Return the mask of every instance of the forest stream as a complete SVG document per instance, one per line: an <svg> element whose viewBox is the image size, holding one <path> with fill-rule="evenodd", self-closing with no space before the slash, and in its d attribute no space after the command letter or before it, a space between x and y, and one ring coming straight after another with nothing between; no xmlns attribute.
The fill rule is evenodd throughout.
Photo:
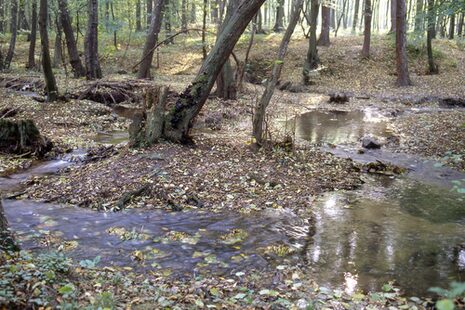
<svg viewBox="0 0 465 310"><path fill-rule="evenodd" d="M385 161L408 169L407 173L398 176L364 175L365 184L359 189L352 191L337 191L324 194L315 200L314 222L302 219L290 211L269 209L247 215L236 213L213 213L197 211L177 212L129 210L116 213L104 213L76 207L20 200L5 200L3 204L12 229L16 232L23 248L39 251L47 247L47 239L62 238L70 256L78 260L91 260L100 255L103 266L118 265L140 270L161 269L176 276L201 273L228 274L289 264L305 264L321 285L345 290L349 294L359 289L366 291L380 290L383 284L393 281L407 294L418 296L428 295L427 289L432 286L440 286L453 280L465 281L465 197L457 189L456 185L465 183L465 175L432 161L410 155L394 153L382 150L367 150L361 155L354 146L366 133L389 137L388 119L374 110L352 112L310 112L296 119L296 133L298 137L320 145L338 156L349 157L358 162ZM32 176L54 174L74 163L70 158L85 155L84 151L78 150L61 159L34 164L31 168L0 179L0 189L22 188L20 184ZM103 143L119 143L128 138L124 133L100 134L96 139ZM283 248L272 253L266 249L281 243Z"/></svg>

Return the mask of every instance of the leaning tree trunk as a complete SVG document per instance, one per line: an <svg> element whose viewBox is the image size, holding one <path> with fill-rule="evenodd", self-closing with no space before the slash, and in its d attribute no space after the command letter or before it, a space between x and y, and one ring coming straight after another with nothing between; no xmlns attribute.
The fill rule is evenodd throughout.
<svg viewBox="0 0 465 310"><path fill-rule="evenodd" d="M52 68L51 58L50 56L48 34L47 28L48 12L48 5L47 0L40 0L39 19L39 27L41 40L42 54L42 66L46 84L47 100L51 102L58 100L58 90L54 74Z"/></svg>
<svg viewBox="0 0 465 310"><path fill-rule="evenodd" d="M223 67L223 68L218 76L216 83L217 87L216 91L216 95L220 98L228 100L235 100L237 97L237 87L232 66L229 57ZM237 6L237 0L230 0L227 10L226 16L224 20L219 28L218 33L218 37L221 35L229 21Z"/></svg>
<svg viewBox="0 0 465 310"><path fill-rule="evenodd" d="M102 73L99 62L98 55L98 0L88 0L88 26L85 41L85 49L86 69L87 73L86 77L90 80L95 79L99 79L102 77Z"/></svg>
<svg viewBox="0 0 465 310"><path fill-rule="evenodd" d="M18 22L17 24L18 8L18 0L12 0L11 5L11 18L10 22L11 36L9 47L5 60L5 62L3 66L3 68L9 68L11 64L14 54L16 44L17 34L17 30Z"/></svg>
<svg viewBox="0 0 465 310"><path fill-rule="evenodd" d="M73 70L74 76L77 78L86 76L86 71L80 59L73 30L66 0L58 0L58 4L59 6L61 23L63 28L63 32L64 32L70 64Z"/></svg>
<svg viewBox="0 0 465 310"><path fill-rule="evenodd" d="M397 6L396 10L397 14L396 25L396 50L397 72L397 86L407 86L412 85L409 75L408 66L408 61L406 45L406 5L405 0L394 0L397 1Z"/></svg>
<svg viewBox="0 0 465 310"><path fill-rule="evenodd" d="M37 22L38 24L37 18L38 20L37 13L37 0L32 0L32 10L31 27L30 44L28 58L27 68L29 69L33 69L36 67L35 58L35 53L37 37Z"/></svg>
<svg viewBox="0 0 465 310"><path fill-rule="evenodd" d="M147 79L151 78L150 69L151 68L154 51L154 47L156 46L158 40L158 36L161 28L162 14L163 10L164 2L163 0L157 0L153 9L151 22L150 27L148 32L144 49L142 56L142 60L139 67L138 76L139 79Z"/></svg>
<svg viewBox="0 0 465 310"><path fill-rule="evenodd" d="M12 235L9 229L8 224L3 207L2 202L0 196L0 251L16 251L20 250Z"/></svg>
<svg viewBox="0 0 465 310"><path fill-rule="evenodd" d="M371 0L365 0L365 22L364 37L364 41L362 51L362 57L367 58L371 57L370 56L370 52L371 34L372 14L372 7Z"/></svg>
<svg viewBox="0 0 465 310"><path fill-rule="evenodd" d="M173 107L168 112L163 115L162 133L159 137L155 136L152 137L155 141L161 138L175 142L187 143L191 141L189 134L195 119L203 107L207 99L224 64L231 54L237 42L246 28L265 0L243 0L239 5L222 32L211 51L208 55L192 84L188 87L180 94ZM148 119L146 123L151 123ZM150 140L145 144L150 144Z"/></svg>
<svg viewBox="0 0 465 310"><path fill-rule="evenodd" d="M322 8L322 27L319 40L318 41L318 45L321 46L329 46L330 44L330 17L331 11L330 7L323 5Z"/></svg>
<svg viewBox="0 0 465 310"><path fill-rule="evenodd" d="M319 0L311 0L310 26L310 31L309 46L303 70L303 85L310 85L310 71L317 69L320 62L318 54L316 32L317 26L317 22L319 7Z"/></svg>
<svg viewBox="0 0 465 310"><path fill-rule="evenodd" d="M276 14L276 20L273 29L274 32L280 32L284 30L284 17L285 13L284 8L284 0L279 0L277 1Z"/></svg>
<svg viewBox="0 0 465 310"><path fill-rule="evenodd" d="M438 74L439 72L438 66L435 63L433 55L432 41L434 37L435 33L435 13L434 0L428 0L428 8L427 19L428 23L427 32L427 49L428 59L429 73L432 74Z"/></svg>
<svg viewBox="0 0 465 310"><path fill-rule="evenodd" d="M253 136L257 145L260 146L263 144L264 132L264 126L266 111L274 92L277 83L280 77L283 65L283 62L287 52L290 39L299 20L303 4L305 0L296 0L294 3L295 7L290 18L289 24L281 42L273 68L271 76L267 81L265 92L263 94L260 101L255 109L253 124Z"/></svg>

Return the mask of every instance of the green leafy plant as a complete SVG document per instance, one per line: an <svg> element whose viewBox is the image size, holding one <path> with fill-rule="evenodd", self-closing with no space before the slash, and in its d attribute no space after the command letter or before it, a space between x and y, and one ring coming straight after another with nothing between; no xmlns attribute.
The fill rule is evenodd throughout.
<svg viewBox="0 0 465 310"><path fill-rule="evenodd" d="M449 289L445 289L437 287L430 288L429 291L433 292L444 298L442 298L436 302L436 308L439 310L451 310L455 309L454 299L465 296L465 282L452 282Z"/></svg>

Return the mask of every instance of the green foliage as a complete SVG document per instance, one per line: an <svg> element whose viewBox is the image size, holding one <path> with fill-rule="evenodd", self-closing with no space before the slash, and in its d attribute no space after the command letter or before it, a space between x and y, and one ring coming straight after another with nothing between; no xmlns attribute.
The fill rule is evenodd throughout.
<svg viewBox="0 0 465 310"><path fill-rule="evenodd" d="M83 260L79 263L81 267L91 269L96 267L100 261L101 257L100 256L96 256L93 260Z"/></svg>
<svg viewBox="0 0 465 310"><path fill-rule="evenodd" d="M452 282L449 289L445 289L437 287L430 288L430 291L435 293L444 298L440 300L436 304L437 310L451 310L455 309L455 306L453 300L457 298L465 296L465 282Z"/></svg>

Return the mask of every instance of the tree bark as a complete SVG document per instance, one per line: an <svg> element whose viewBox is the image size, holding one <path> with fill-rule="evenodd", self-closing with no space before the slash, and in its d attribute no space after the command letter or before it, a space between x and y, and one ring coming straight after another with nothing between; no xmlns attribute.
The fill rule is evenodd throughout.
<svg viewBox="0 0 465 310"><path fill-rule="evenodd" d="M457 35L460 37L462 37L463 33L463 31L465 20L465 13L462 13L460 16L457 29Z"/></svg>
<svg viewBox="0 0 465 310"><path fill-rule="evenodd" d="M415 33L419 33L423 34L424 32L423 21L424 19L423 14L424 16L423 7L423 1L425 0L417 0L416 4L415 23L414 29Z"/></svg>
<svg viewBox="0 0 465 310"><path fill-rule="evenodd" d="M354 33L356 32L356 28L358 24L359 8L360 4L360 0L355 0L354 11L354 16L352 26L352 33Z"/></svg>
<svg viewBox="0 0 465 310"><path fill-rule="evenodd" d="M56 21L56 33L54 47L53 67L57 68L58 67L62 64L63 60L62 58L63 54L62 47L62 27L59 18L57 18Z"/></svg>
<svg viewBox="0 0 465 310"><path fill-rule="evenodd" d="M330 19L331 9L323 4L322 9L322 26L320 36L318 41L318 45L321 46L329 46L330 44Z"/></svg>
<svg viewBox="0 0 465 310"><path fill-rule="evenodd" d="M29 49L28 60L27 68L32 69L36 68L35 57L35 53L37 37L37 18L38 20L37 13L37 0L32 0L32 9L31 28L30 45Z"/></svg>
<svg viewBox="0 0 465 310"><path fill-rule="evenodd" d="M14 54L16 44L17 34L17 28L18 4L18 0L12 0L11 5L11 18L10 23L11 37L8 50L3 68L9 68L11 64Z"/></svg>
<svg viewBox="0 0 465 310"><path fill-rule="evenodd" d="M218 76L216 83L217 87L216 91L216 95L220 98L228 100L235 100L237 97L237 87L232 66L229 57L223 67L223 68ZM227 12L225 18L220 26L218 30L218 39L222 34L225 27L228 23L232 15L235 11L237 7L237 0L230 0L228 5Z"/></svg>
<svg viewBox="0 0 465 310"><path fill-rule="evenodd" d="M50 102L58 100L58 90L54 74L52 69L51 56L50 58L48 35L47 25L48 17L48 0L40 0L39 21L39 25L41 41L42 53L42 66L46 84L47 100Z"/></svg>
<svg viewBox="0 0 465 310"><path fill-rule="evenodd" d="M186 31L188 26L188 21L187 4L187 0L181 0L181 31Z"/></svg>
<svg viewBox="0 0 465 310"><path fill-rule="evenodd" d="M157 0L153 9L152 15L152 19L148 34L147 35L146 42L144 47L144 51L142 55L143 59L139 67L138 76L139 79L147 79L151 78L150 70L154 53L153 49L157 43L159 34L161 27L161 22L163 17L162 13L164 4L164 0Z"/></svg>
<svg viewBox="0 0 465 310"><path fill-rule="evenodd" d="M197 15L196 4L194 1L191 5L190 16L190 21L193 25L194 24L197 22Z"/></svg>
<svg viewBox="0 0 465 310"><path fill-rule="evenodd" d="M78 78L86 75L86 71L80 59L73 30L66 0L58 0L58 4L59 6L61 23L63 28L63 32L64 32L70 64L73 70L74 77Z"/></svg>
<svg viewBox="0 0 465 310"><path fill-rule="evenodd" d="M290 40L296 26L299 20L304 0L296 0L294 3L295 6L290 18L289 23L280 45L270 78L267 81L265 90L255 110L253 124L253 136L257 145L260 146L263 144L264 136L264 125L266 113L266 110L272 98L277 83L281 75L281 73Z"/></svg>
<svg viewBox="0 0 465 310"><path fill-rule="evenodd" d="M150 29L151 22L152 20L153 4L153 0L147 0L146 5L146 24L148 29Z"/></svg>
<svg viewBox="0 0 465 310"><path fill-rule="evenodd" d="M435 34L435 26L436 22L435 17L436 12L435 14L434 0L429 0L427 1L428 7L427 20L428 24L427 29L427 49L428 59L429 73L432 74L438 74L439 72L438 66L435 64L433 55L432 42L433 39Z"/></svg>
<svg viewBox="0 0 465 310"><path fill-rule="evenodd" d="M177 142L182 142L186 143L190 141L189 132L193 125L195 118L201 110L207 99L224 64L231 54L234 47L244 31L265 0L247 0L240 3L221 35L216 42L215 45L207 57L192 84L181 93L173 108L165 117L163 136L166 139Z"/></svg>
<svg viewBox="0 0 465 310"><path fill-rule="evenodd" d="M365 22L364 37L364 41L362 51L362 57L367 58L371 57L370 56L370 52L371 34L372 14L372 5L371 0L365 0Z"/></svg>
<svg viewBox="0 0 465 310"><path fill-rule="evenodd" d="M449 34L449 38L450 40L454 39L455 31L455 16L457 15L453 14L450 17L450 21Z"/></svg>
<svg viewBox="0 0 465 310"><path fill-rule="evenodd" d="M167 39L164 44L174 44L174 38L170 37L172 36L171 31L172 33L172 20L171 22L172 16L172 2L169 0L164 0L164 11L165 31L165 35Z"/></svg>
<svg viewBox="0 0 465 310"><path fill-rule="evenodd" d="M85 46L86 74L87 79L91 80L94 79L99 79L102 77L102 73L99 62L98 55L98 0L88 0L88 24L85 41Z"/></svg>
<svg viewBox="0 0 465 310"><path fill-rule="evenodd" d="M389 32L390 33L394 33L396 32L397 14L397 0L391 0L391 8L390 12L391 16L391 28Z"/></svg>
<svg viewBox="0 0 465 310"><path fill-rule="evenodd" d="M19 251L19 248L14 239L9 229L8 222L5 215L4 209L2 204L1 197L0 198L0 251Z"/></svg>
<svg viewBox="0 0 465 310"><path fill-rule="evenodd" d="M282 32L284 29L284 19L285 15L284 6L284 0L277 0L276 15L276 20L273 29L274 32Z"/></svg>
<svg viewBox="0 0 465 310"><path fill-rule="evenodd" d="M141 0L137 0L136 5L136 30L137 32L141 32L142 30L142 22L141 9L142 11L141 4Z"/></svg>
<svg viewBox="0 0 465 310"><path fill-rule="evenodd" d="M397 14L396 25L396 50L397 72L397 86L407 86L412 85L409 75L408 66L408 61L406 45L406 5L405 0L397 0L397 6L396 10Z"/></svg>
<svg viewBox="0 0 465 310"><path fill-rule="evenodd" d="M303 70L303 85L310 85L310 72L318 68L320 61L318 54L316 34L317 24L317 20L319 8L319 0L311 0L310 35L309 42L309 46Z"/></svg>

